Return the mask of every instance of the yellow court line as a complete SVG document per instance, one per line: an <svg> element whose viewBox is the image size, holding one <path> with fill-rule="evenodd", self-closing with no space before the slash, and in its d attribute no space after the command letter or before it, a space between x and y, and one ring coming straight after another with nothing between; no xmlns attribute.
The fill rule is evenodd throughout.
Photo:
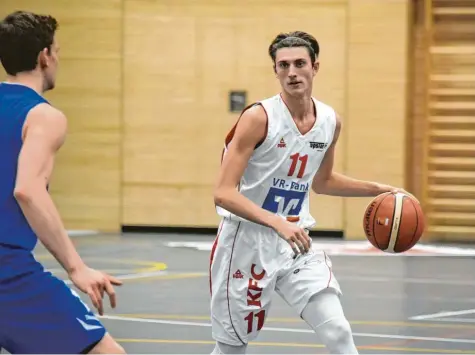
<svg viewBox="0 0 475 355"><path fill-rule="evenodd" d="M455 324L444 323L444 324L425 323L421 322L383 321L357 321L350 321L351 324L358 325L384 326L405 327L437 328L444 329L468 329L473 330L475 329L475 325ZM168 319L189 321L196 320L209 320L210 316L188 315L153 314L133 313L127 314L117 314L117 316L134 318L155 319ZM301 318L288 318L268 317L265 322L286 323L305 323ZM165 276L182 276L180 275L162 275Z"/></svg>
<svg viewBox="0 0 475 355"><path fill-rule="evenodd" d="M405 351L429 353L469 354L473 354L475 351L448 349L434 349L424 348L402 347L389 347L367 346L358 346L359 351L364 349L369 350L400 351L398 352ZM215 341L201 340L156 339L146 339L124 338L115 339L120 343L150 343L181 344L204 345L214 345ZM308 348L325 348L324 344L304 343L295 343L273 342L251 342L249 344L255 346L293 347Z"/></svg>
<svg viewBox="0 0 475 355"><path fill-rule="evenodd" d="M162 271L168 268L167 264L161 262L157 262L144 260L140 260L120 258L115 258L93 257L84 257L89 261L97 261L107 263L120 263L128 265L143 266L142 268L131 269L131 272L137 272L137 273ZM35 258L40 261L52 260L56 260L52 255L46 254L39 255L35 255Z"/></svg>
<svg viewBox="0 0 475 355"><path fill-rule="evenodd" d="M203 277L203 273L185 273L181 274L175 274L155 275L130 279L124 281L124 283L136 282L152 280L166 280L185 279ZM131 317L130 313L127 316ZM142 317L140 318L144 318L146 317Z"/></svg>
<svg viewBox="0 0 475 355"><path fill-rule="evenodd" d="M475 354L475 349L470 351L470 350L445 349L433 349L427 348L405 347L393 347L371 346L358 346L357 348L360 350L374 350L383 351L406 352L416 352L436 354L444 353L445 354Z"/></svg>

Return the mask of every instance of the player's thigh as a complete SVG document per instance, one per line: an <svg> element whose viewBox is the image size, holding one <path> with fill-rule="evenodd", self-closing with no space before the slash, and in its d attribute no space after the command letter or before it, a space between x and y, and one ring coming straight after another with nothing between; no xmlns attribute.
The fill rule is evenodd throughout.
<svg viewBox="0 0 475 355"><path fill-rule="evenodd" d="M312 296L326 289L333 289L339 296L341 293L340 286L333 273L332 268L332 263L329 257L322 251L312 251L307 254L300 256L282 272L282 276L278 280L276 286L277 293L300 315L303 310Z"/></svg>
<svg viewBox="0 0 475 355"><path fill-rule="evenodd" d="M38 273L18 280L10 285L8 296L2 294L2 312L5 317L1 323L7 327L4 334L6 341L5 349L12 353L81 353L97 345L104 338L106 331L104 327L78 295L63 282L47 273ZM9 320L5 324L5 319Z"/></svg>
<svg viewBox="0 0 475 355"><path fill-rule="evenodd" d="M109 333L106 333L102 339L96 345L92 346L90 350L86 348L83 353L92 354L125 354L125 350L117 343Z"/></svg>
<svg viewBox="0 0 475 355"><path fill-rule="evenodd" d="M263 263L262 250L258 245L249 241L259 240L260 228L251 228L249 223L230 223L223 226L215 249L211 266L211 308L212 330L214 339L223 343L236 346L244 345L256 337L263 326L271 304L271 300L275 286L276 278L275 272L270 269L274 266Z"/></svg>

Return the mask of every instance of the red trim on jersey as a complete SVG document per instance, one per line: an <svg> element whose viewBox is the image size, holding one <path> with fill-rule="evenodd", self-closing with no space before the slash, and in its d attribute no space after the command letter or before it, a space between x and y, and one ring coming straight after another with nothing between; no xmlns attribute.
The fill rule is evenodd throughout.
<svg viewBox="0 0 475 355"><path fill-rule="evenodd" d="M266 110L262 104L260 103L253 103L244 108L235 124L231 129L226 136L225 141L225 147L227 148L230 142L231 142L240 119L244 112L255 105L259 105L263 108L266 115L267 120L266 121L266 134L264 138L256 145L256 149L257 148L263 143L268 132L268 114ZM224 148L223 150L222 159L224 154Z"/></svg>

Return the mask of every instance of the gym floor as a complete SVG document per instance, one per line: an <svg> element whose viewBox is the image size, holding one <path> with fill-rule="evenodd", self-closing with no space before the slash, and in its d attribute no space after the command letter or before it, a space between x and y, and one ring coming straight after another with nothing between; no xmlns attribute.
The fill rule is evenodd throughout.
<svg viewBox="0 0 475 355"><path fill-rule="evenodd" d="M346 243L333 240L314 239L313 248L324 247L330 255L335 273L344 293L342 300L345 312L352 326L357 346L361 354L408 353L475 354L475 248L468 246L432 248L422 246L403 256L377 254L363 242ZM122 345L128 353L210 353L214 347L209 320L209 288L208 277L209 255L214 236L170 234L126 234L122 235L88 235L72 237L84 259L93 267L99 268L123 279L124 286L117 288L118 307L112 310L106 302L106 313L101 319L110 332ZM325 353L326 350L306 324L276 294L267 321L259 336L248 348L248 353ZM65 278L65 273L40 245L35 252L37 258L52 272L60 278ZM81 298L91 305L86 295Z"/></svg>

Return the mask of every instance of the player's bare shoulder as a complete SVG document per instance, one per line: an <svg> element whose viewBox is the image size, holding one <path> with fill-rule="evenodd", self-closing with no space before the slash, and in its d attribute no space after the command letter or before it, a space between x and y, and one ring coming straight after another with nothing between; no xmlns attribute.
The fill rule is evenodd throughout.
<svg viewBox="0 0 475 355"><path fill-rule="evenodd" d="M340 115L335 110L335 124L334 137L333 142L336 144L340 135L340 133L342 126L342 120Z"/></svg>
<svg viewBox="0 0 475 355"><path fill-rule="evenodd" d="M31 109L27 116L23 129L23 139L25 140L28 135L40 136L50 141L54 145L56 149L62 146L66 137L67 129L67 119L64 113L58 109L46 103L41 103Z"/></svg>
<svg viewBox="0 0 475 355"><path fill-rule="evenodd" d="M265 110L261 104L255 104L243 112L236 127L233 141L234 140L241 144L248 145L253 147L264 139L266 135L267 131L267 114Z"/></svg>
<svg viewBox="0 0 475 355"><path fill-rule="evenodd" d="M341 116L335 108L323 102L316 99L315 100L317 101L320 112L323 116L328 117L332 120L333 120L332 125L334 124L334 128L333 139L332 143L334 146L338 140L342 126L342 120ZM317 116L319 114L318 110L317 112Z"/></svg>

